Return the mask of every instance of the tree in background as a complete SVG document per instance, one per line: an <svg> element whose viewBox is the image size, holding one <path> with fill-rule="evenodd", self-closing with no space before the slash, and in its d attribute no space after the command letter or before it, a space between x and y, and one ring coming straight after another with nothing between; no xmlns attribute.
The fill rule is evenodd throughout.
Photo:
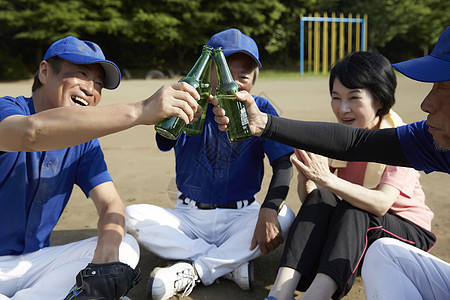
<svg viewBox="0 0 450 300"><path fill-rule="evenodd" d="M144 43L151 53L150 57L165 57L159 63L173 63L173 56L179 66L186 65L185 61L188 57L190 61L196 59L201 52L201 48L213 34L228 28L234 27L253 37L264 51L264 45L270 44L269 50L274 49L278 50L282 41L284 45L287 39L280 40L279 35L285 28L277 25L287 8L278 1L270 0L255 1L251 0L236 0L232 1L214 0L194 0L190 1L178 0L162 0L155 3L136 0L127 2L127 7L134 7L134 9L126 12L131 20L129 30L126 35L137 43ZM272 50L268 53L277 52Z"/></svg>
<svg viewBox="0 0 450 300"><path fill-rule="evenodd" d="M253 37L258 44L265 67L282 69L297 68L299 61L299 14L334 12L369 14L368 41L369 50L382 53L393 62L423 55L433 45L444 28L449 25L450 6L444 1L438 0L297 0L189 0L160 0L156 1L140 0L45 0L0 0L0 37L4 42L0 44L0 79L15 79L31 76L43 55L43 51L54 41L68 35L96 41L104 50L106 56L117 63L122 68L129 68L136 72L153 68L172 68L179 72L188 69L212 34L228 28L234 27Z"/></svg>
<svg viewBox="0 0 450 300"><path fill-rule="evenodd" d="M161 58L153 63L161 64L173 60L173 56L179 65L183 65L186 54L194 52L197 57L201 51L202 45L208 41L208 34L212 24L216 22L218 18L218 14L209 10L204 8L205 1L199 0L190 0L190 1L178 0L142 1L140 0L125 0L126 12L126 18L129 20L128 25L124 31L124 35L136 44L141 44L147 49L141 49L147 53L148 59Z"/></svg>
<svg viewBox="0 0 450 300"><path fill-rule="evenodd" d="M0 34L8 36L11 43L11 49L16 53L23 54L24 60L21 62L26 65L33 65L35 69L43 56L43 51L53 42L68 35L72 35L82 39L85 36L101 34L113 36L117 34L126 22L121 16L120 12L122 1L118 0L104 0L100 1L92 0L71 0L67 1L49 0L44 1L32 0L0 0L0 22L6 26L0 26ZM19 44L19 48L14 47Z"/></svg>
<svg viewBox="0 0 450 300"><path fill-rule="evenodd" d="M216 23L211 27L210 35L228 28L238 28L244 33L250 36L257 42L263 62L272 54L282 51L286 47L289 40L286 28L282 23L284 17L289 9L281 1L265 0L256 1L248 0L235 0L229 1L215 0L213 1L208 1L208 9L217 11L219 18Z"/></svg>
<svg viewBox="0 0 450 300"><path fill-rule="evenodd" d="M357 1L349 0L318 0L311 2L310 8L321 12L328 11L342 12L346 15L353 13L368 14L368 50L382 53L393 62L395 62L423 55L423 50L435 44L441 32L449 25L450 7L445 1L437 0L361 0Z"/></svg>
<svg viewBox="0 0 450 300"><path fill-rule="evenodd" d="M125 23L120 14L121 0L104 0L100 1L92 0L78 0L60 1L56 0L36 1L17 0L11 1L1 0L0 5L3 4L0 14L0 20L5 21L8 27L15 31L14 39L22 39L32 41L36 52L36 60L38 61L42 58L43 52L48 45L56 40L64 37L68 35L79 37L84 34L93 35L100 33L111 35L116 35Z"/></svg>

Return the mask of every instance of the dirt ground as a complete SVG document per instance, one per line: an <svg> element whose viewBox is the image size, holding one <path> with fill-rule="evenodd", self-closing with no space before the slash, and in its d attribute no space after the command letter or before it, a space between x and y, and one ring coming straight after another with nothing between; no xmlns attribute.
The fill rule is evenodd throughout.
<svg viewBox="0 0 450 300"><path fill-rule="evenodd" d="M157 149L154 137L155 133L153 126L139 126L126 131L108 136L100 139L107 163L117 189L125 204L150 203L166 207L173 207L176 199L174 153L162 153ZM281 116L289 118L307 120L335 121L330 108L327 77L306 77L301 79L279 80L260 79L254 87L253 94L265 97L273 103ZM275 273L282 250L280 247L273 252L255 260L255 279L256 287L250 291L243 291L232 282L223 280L207 287L199 284L187 299L263 299L267 294L275 278ZM430 253L450 262L450 208L448 196L450 193L449 174L433 173L420 177L427 199L427 204L434 212L433 231L439 239ZM92 202L84 197L79 188L75 187L72 197L52 235L52 244L60 244L96 235L97 214ZM424 119L425 114L420 110L420 103L431 88L431 84L419 83L403 77L398 77L397 102L393 109L402 116L406 123ZM101 105L146 99L164 84L171 83L176 80L135 80L123 81L116 91L104 91ZM146 287L149 273L156 266L163 266L166 262L141 247L141 259L138 267L142 270L143 278L139 284L129 292L128 296L134 300L146 299ZM31 95L31 80L11 83L0 83L0 95ZM296 194L296 177L295 172L286 203L296 212L300 209L300 203ZM365 299L364 287L359 277L352 289L344 299L354 300ZM258 201L264 198L271 175L270 167L267 169ZM297 300L301 293L296 293Z"/></svg>

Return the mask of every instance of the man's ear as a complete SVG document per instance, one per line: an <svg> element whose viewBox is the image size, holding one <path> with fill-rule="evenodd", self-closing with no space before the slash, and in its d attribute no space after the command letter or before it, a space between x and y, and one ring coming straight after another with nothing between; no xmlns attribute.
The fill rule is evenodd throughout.
<svg viewBox="0 0 450 300"><path fill-rule="evenodd" d="M41 84L45 84L47 80L48 74L49 76L50 69L49 65L47 61L44 60L40 62L39 69L39 73L38 78L39 76L39 82L40 80Z"/></svg>

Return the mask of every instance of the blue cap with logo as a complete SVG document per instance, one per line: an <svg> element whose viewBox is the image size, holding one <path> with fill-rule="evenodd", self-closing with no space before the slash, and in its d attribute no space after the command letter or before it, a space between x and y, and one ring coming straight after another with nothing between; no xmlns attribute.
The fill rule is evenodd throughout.
<svg viewBox="0 0 450 300"><path fill-rule="evenodd" d="M240 30L233 28L217 33L212 36L207 45L211 46L215 48L222 47L224 55L227 56L239 52L245 53L252 57L258 65L259 67L263 67L259 59L259 54L258 47L255 41L250 37L244 34Z"/></svg>
<svg viewBox="0 0 450 300"><path fill-rule="evenodd" d="M431 54L427 56L393 64L393 67L406 76L418 81L427 82L437 82L450 81L450 27L449 25L440 36Z"/></svg>
<svg viewBox="0 0 450 300"><path fill-rule="evenodd" d="M56 56L73 63L78 64L92 64L97 63L101 65L104 70L104 87L107 89L116 89L120 83L121 77L120 71L117 65L110 61L105 59L105 57L100 47L95 43L88 41L80 40L72 36L68 36L53 43L48 49L43 58L45 60Z"/></svg>

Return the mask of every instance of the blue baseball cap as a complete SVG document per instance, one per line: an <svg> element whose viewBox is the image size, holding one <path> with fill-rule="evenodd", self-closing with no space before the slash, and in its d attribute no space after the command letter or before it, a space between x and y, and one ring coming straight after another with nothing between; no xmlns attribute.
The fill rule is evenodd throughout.
<svg viewBox="0 0 450 300"><path fill-rule="evenodd" d="M88 41L80 40L72 36L68 36L55 42L49 47L45 54L43 59L45 60L56 56L73 63L78 64L92 64L97 63L101 65L104 70L104 87L107 89L114 89L119 86L121 78L121 74L119 69L116 64L106 59L100 47L95 43Z"/></svg>
<svg viewBox="0 0 450 300"><path fill-rule="evenodd" d="M450 27L449 25L440 36L431 54L423 57L393 64L393 67L406 76L418 81L427 82L437 82L450 81Z"/></svg>
<svg viewBox="0 0 450 300"><path fill-rule="evenodd" d="M206 45L211 46L215 48L222 47L224 55L227 56L239 52L245 53L252 57L258 65L259 67L263 67L259 59L259 54L258 47L255 41L250 37L244 34L240 30L233 28L214 34Z"/></svg>

